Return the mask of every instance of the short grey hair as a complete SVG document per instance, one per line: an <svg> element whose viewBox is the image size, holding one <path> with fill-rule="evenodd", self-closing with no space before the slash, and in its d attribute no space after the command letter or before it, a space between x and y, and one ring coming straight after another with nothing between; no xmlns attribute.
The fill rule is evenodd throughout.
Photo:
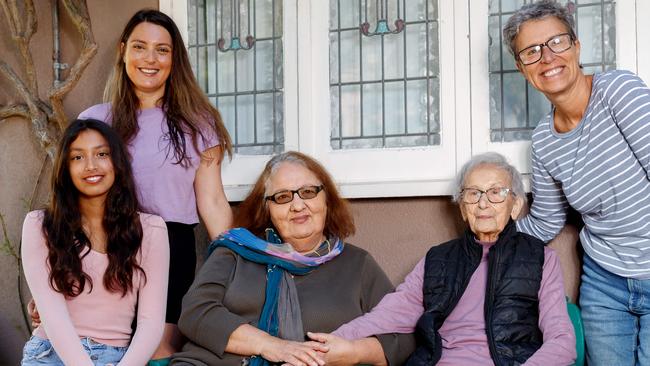
<svg viewBox="0 0 650 366"><path fill-rule="evenodd" d="M459 204L461 191L464 187L466 177L476 168L480 166L487 165L493 166L506 172L510 177L512 193L517 197L523 198L525 204L527 201L527 197L524 188L521 174L519 172L515 167L508 163L507 159L501 154L494 152L488 152L474 156L462 166L454 181L454 186L453 201Z"/></svg>
<svg viewBox="0 0 650 366"><path fill-rule="evenodd" d="M530 3L523 6L512 15L507 21L503 28L503 41L513 56L517 59L517 51L515 48L515 40L519 33L522 24L530 20L539 20L551 16L555 17L564 24L573 41L577 39L575 31L575 21L571 10L564 6L553 0L541 0L536 2Z"/></svg>

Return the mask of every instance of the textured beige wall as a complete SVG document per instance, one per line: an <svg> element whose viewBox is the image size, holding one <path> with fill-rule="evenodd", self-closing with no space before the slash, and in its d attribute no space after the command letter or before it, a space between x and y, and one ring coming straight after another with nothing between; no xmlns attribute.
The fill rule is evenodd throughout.
<svg viewBox="0 0 650 366"><path fill-rule="evenodd" d="M0 212L5 218L8 231L8 238L16 247L19 243L22 221L26 212L25 198L30 197L41 165L43 154L33 139L31 127L27 121L15 118L0 121ZM87 0L95 38L99 46L99 51L77 86L66 98L65 107L67 115L74 118L85 108L101 101L101 94L114 54L114 46L126 21L137 10L143 7L158 7L158 0ZM19 365L22 347L29 335L22 317L18 295L18 267L15 259L0 252L0 365ZM40 93L43 98L52 82L52 41L50 0L35 0L39 28L30 45L36 64ZM79 35L61 11L62 62L73 64L79 51ZM10 63L17 72L21 72L9 33L4 20L4 15L0 13L0 58ZM0 106L16 100L14 88L4 79L0 79ZM47 166L43 187L47 187L49 170ZM6 239L0 230L0 244ZM42 194L38 201L43 202Z"/></svg>
<svg viewBox="0 0 650 366"><path fill-rule="evenodd" d="M456 237L465 228L456 205L451 203L449 197L410 198L354 200L352 206L357 226L357 234L347 241L369 251L389 276L393 283L398 284L432 245L438 244Z"/></svg>

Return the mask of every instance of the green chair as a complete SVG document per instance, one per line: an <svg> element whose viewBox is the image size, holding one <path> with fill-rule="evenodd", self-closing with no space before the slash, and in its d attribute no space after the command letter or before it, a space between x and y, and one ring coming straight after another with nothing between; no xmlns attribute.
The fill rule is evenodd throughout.
<svg viewBox="0 0 650 366"><path fill-rule="evenodd" d="M574 365L577 366L584 366L585 360L585 346L583 326L581 318L580 308L575 304L570 302L567 297L567 308L569 316L574 328L576 339L576 352L577 356Z"/></svg>
<svg viewBox="0 0 650 366"><path fill-rule="evenodd" d="M160 359L150 360L147 364L147 366L165 366L169 365L170 361L170 358L164 358Z"/></svg>

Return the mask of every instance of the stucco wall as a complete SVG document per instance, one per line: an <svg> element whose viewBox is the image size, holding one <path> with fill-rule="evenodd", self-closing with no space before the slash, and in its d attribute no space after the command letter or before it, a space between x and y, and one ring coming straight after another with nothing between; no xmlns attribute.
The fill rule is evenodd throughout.
<svg viewBox="0 0 650 366"><path fill-rule="evenodd" d="M352 202L358 233L348 241L370 251L394 282L400 281L431 244L447 240L455 236L462 228L457 210L449 201L448 197L432 198L413 198L358 200ZM0 212L4 215L8 230L8 238L16 247L19 243L22 221L26 212L25 199L31 196L36 177L41 166L43 154L34 141L29 123L21 119L0 120ZM123 26L133 12L142 7L156 7L158 2L154 0L114 0L110 1L88 0L94 34L99 47L99 51L77 86L64 101L68 116L73 117L88 106L100 102L104 83L113 60L115 43ZM19 363L22 346L29 335L23 320L18 295L18 268L15 258L0 253L0 347L0 365L14 365ZM45 96L52 79L51 63L52 39L49 1L36 1L39 29L31 44L37 67L41 95ZM61 12L63 61L72 64L79 51L77 33ZM6 29L0 24L0 59L6 60L19 70L10 37ZM0 80L0 106L14 100L14 89L4 80ZM47 189L49 174L49 165L44 176L43 191ZM42 191L37 200L41 205L45 195ZM0 242L6 238L0 231Z"/></svg>
<svg viewBox="0 0 650 366"><path fill-rule="evenodd" d="M435 198L411 198L376 200L353 200L352 205L357 225L357 233L349 242L368 250L383 268L393 282L397 285L431 246L457 237L464 227L457 207L452 204L449 197L437 197Z"/></svg>

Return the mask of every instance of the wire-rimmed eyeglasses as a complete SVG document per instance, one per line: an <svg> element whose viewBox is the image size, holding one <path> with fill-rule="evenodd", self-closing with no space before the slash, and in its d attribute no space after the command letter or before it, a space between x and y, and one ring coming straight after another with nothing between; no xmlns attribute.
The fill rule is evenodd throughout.
<svg viewBox="0 0 650 366"><path fill-rule="evenodd" d="M527 47L517 53L517 58L521 61L523 65L529 65L538 62L542 57L544 46L548 47L553 53L558 54L567 51L573 44L573 37L568 33L562 33L552 37L543 43Z"/></svg>
<svg viewBox="0 0 650 366"><path fill-rule="evenodd" d="M480 201L482 195L486 194L485 195L488 201L492 203L501 203L505 201L508 195L511 191L511 188L499 187L494 187L488 189L484 191L479 189L473 188L465 188L461 190L460 194L462 203L474 204Z"/></svg>
<svg viewBox="0 0 650 366"><path fill-rule="evenodd" d="M323 185L318 186L305 186L295 190L284 190L265 197L266 200L272 201L278 204L285 204L293 201L295 193L296 194L303 200L312 199L316 197L320 191L324 189Z"/></svg>

